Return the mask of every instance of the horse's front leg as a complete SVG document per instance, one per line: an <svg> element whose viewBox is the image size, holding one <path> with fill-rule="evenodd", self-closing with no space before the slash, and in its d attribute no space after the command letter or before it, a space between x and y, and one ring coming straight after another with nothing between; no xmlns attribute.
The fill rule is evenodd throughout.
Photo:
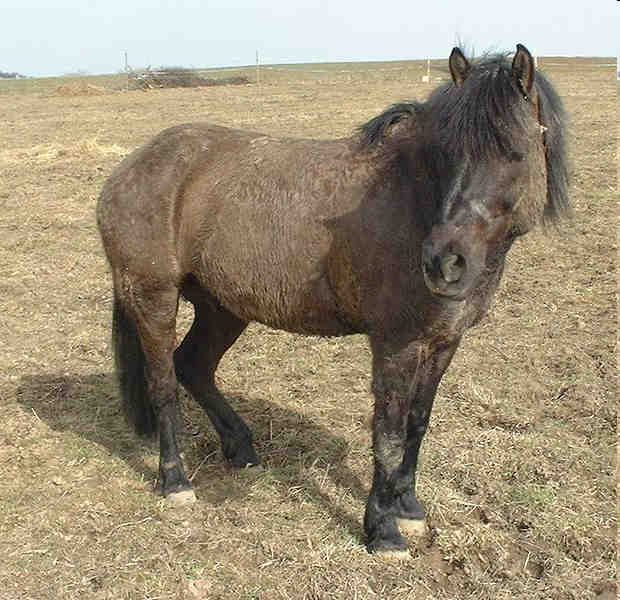
<svg viewBox="0 0 620 600"><path fill-rule="evenodd" d="M437 386L458 345L458 341L440 348L431 348L425 343L415 342L393 353L380 344L373 344L373 390L375 401L373 433L374 473L373 483L367 505L364 523L369 552L396 553L407 553L407 542L400 532L398 525L407 530L420 531L424 525L424 510L415 495L415 472L420 446L427 427Z"/></svg>

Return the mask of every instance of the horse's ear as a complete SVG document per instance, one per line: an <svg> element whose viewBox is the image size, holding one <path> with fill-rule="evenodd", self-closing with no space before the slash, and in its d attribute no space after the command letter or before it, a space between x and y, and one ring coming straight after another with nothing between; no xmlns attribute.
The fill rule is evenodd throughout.
<svg viewBox="0 0 620 600"><path fill-rule="evenodd" d="M454 46L449 58L449 66L453 81L456 87L461 87L469 74L471 67L469 62L464 55L460 48Z"/></svg>
<svg viewBox="0 0 620 600"><path fill-rule="evenodd" d="M518 87L526 99L530 96L534 84L535 74L535 63L533 57L526 47L521 44L517 44L517 50L512 63L512 72Z"/></svg>

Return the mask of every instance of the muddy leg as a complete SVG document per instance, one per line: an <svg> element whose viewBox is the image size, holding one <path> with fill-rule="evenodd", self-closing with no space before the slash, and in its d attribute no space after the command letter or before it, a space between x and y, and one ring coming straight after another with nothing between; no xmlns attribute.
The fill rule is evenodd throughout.
<svg viewBox="0 0 620 600"><path fill-rule="evenodd" d="M141 291L134 307L137 328L145 360L144 373L149 397L153 407L158 424L160 447L159 478L158 486L163 495L173 502L182 503L194 501L195 496L184 470L180 454L177 438L178 419L177 386L173 362L173 355L176 333L176 317L178 298L178 290L174 288Z"/></svg>
<svg viewBox="0 0 620 600"><path fill-rule="evenodd" d="M400 532L398 524L422 525L425 511L416 498L414 488L414 475L419 449L428 422L437 385L457 346L429 356L425 344L414 343L393 353L381 345L373 342L373 390L375 397L375 407L373 433L374 467L374 478L366 510L364 522L369 552L405 554L407 550L407 542Z"/></svg>
<svg viewBox="0 0 620 600"><path fill-rule="evenodd" d="M424 508L417 499L415 491L415 475L420 447L428 425L434 400L439 383L453 356L458 346L458 341L452 345L437 349L431 353L427 350L423 352L418 369L415 388L412 392L413 396L410 404L407 428L407 438L403 460L396 476L396 497L395 508L397 515L397 522L403 533L415 536L422 535L426 530Z"/></svg>
<svg viewBox="0 0 620 600"><path fill-rule="evenodd" d="M224 456L236 467L244 467L258 464L259 461L252 444L252 435L246 424L228 403L216 387L214 377L216 369L223 355L245 329L247 323L237 318L210 298L194 294L190 299L194 303L195 315L192 327L175 353L174 359L177 376L181 382L207 413L220 437Z"/></svg>

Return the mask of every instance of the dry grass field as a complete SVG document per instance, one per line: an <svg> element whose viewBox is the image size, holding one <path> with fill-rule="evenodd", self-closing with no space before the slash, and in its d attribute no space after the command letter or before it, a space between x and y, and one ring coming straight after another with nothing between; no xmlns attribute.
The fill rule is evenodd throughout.
<svg viewBox="0 0 620 600"><path fill-rule="evenodd" d="M252 427L264 470L233 471L223 461L214 430L194 403L184 396L185 417L200 433L185 442L186 460L199 500L191 507L171 508L153 492L158 457L157 448L133 436L120 413L109 343L111 294L109 278L94 219L94 206L102 183L123 156L168 125L203 120L285 136L325 138L344 136L394 101L424 97L431 88L421 81L422 63L323 65L262 70L260 85L126 92L118 77L0 82L0 284L2 303L0 319L0 599L265 599L610 600L616 597L616 245L618 189L617 86L611 59L544 59L539 62L561 93L571 118L572 194L575 218L558 232L534 232L515 244L492 314L466 337L440 387L430 430L422 449L419 492L429 511L429 533L411 546L410 560L392 563L366 554L361 523L371 477L370 435L364 423L371 410L369 349L363 336L329 339L298 337L252 324L226 357L218 373L221 388ZM191 315L184 305L179 328L186 328Z"/></svg>

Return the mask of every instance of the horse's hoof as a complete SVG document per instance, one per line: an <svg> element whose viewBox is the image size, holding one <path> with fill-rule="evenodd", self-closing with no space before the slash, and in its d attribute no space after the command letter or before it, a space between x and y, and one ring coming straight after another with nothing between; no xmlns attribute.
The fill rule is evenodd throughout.
<svg viewBox="0 0 620 600"><path fill-rule="evenodd" d="M265 471L265 468L259 463L248 463L243 467L240 468L243 470L250 470L253 472L261 472Z"/></svg>
<svg viewBox="0 0 620 600"><path fill-rule="evenodd" d="M232 466L237 469L246 469L252 467L256 467L260 465L260 461L251 444L250 446L240 449L232 456L228 457L229 460Z"/></svg>
<svg viewBox="0 0 620 600"><path fill-rule="evenodd" d="M183 491L175 492L171 493L166 496L166 502L170 505L175 507L179 506L183 506L195 503L197 499L195 493L193 489L181 490Z"/></svg>
<svg viewBox="0 0 620 600"><path fill-rule="evenodd" d="M394 561L403 561L412 558L408 549L394 549L376 550L373 553L374 556L383 560Z"/></svg>
<svg viewBox="0 0 620 600"><path fill-rule="evenodd" d="M405 535L412 537L421 537L425 535L427 530L425 521L422 519L417 519L397 518L397 523L401 532Z"/></svg>
<svg viewBox="0 0 620 600"><path fill-rule="evenodd" d="M401 560L410 557L407 541L400 533L395 526L392 535L372 539L367 545L367 549L369 553L388 559L397 559Z"/></svg>

